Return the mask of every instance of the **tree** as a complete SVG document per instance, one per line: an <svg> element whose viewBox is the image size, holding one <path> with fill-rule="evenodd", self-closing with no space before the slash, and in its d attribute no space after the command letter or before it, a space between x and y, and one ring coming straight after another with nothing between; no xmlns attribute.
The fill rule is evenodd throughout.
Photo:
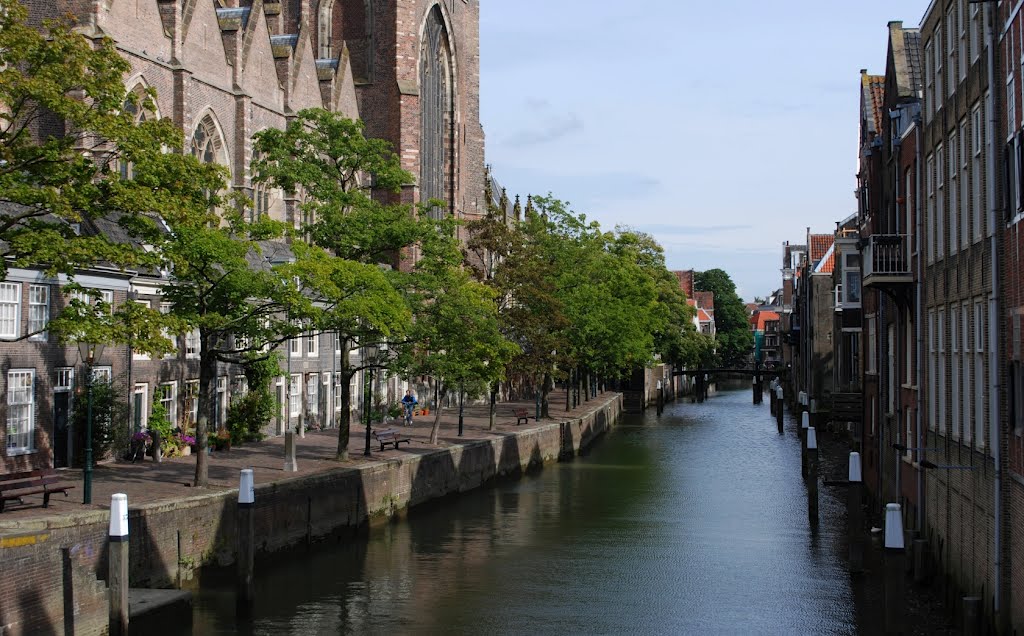
<svg viewBox="0 0 1024 636"><path fill-rule="evenodd" d="M743 364L749 356L753 346L753 337L749 327L748 316L744 302L737 296L735 286L728 274L722 269L714 269L699 273L695 275L695 288L700 291L714 292L716 339L718 352L723 366L732 366Z"/></svg>
<svg viewBox="0 0 1024 636"><path fill-rule="evenodd" d="M507 365L518 350L517 346L505 338L500 329L493 291L484 285L471 279L468 271L460 267L461 254L452 240L432 243L440 253L435 254L428 250L417 264L415 273L414 310L415 319L408 345L401 350L400 365L412 375L432 376L437 383L439 398L430 437L430 444L437 444L444 399L451 390L479 393L495 382L504 378Z"/></svg>
<svg viewBox="0 0 1024 636"><path fill-rule="evenodd" d="M77 32L70 21L47 21L40 27L28 24L22 1L0 0L0 279L5 278L8 266L44 268L49 275L64 274L73 278L77 270L103 261L124 267L154 264L153 256L127 242L115 243L94 224L102 221L130 228L141 214L161 214L175 208L180 198L193 196L204 185L187 172L179 157L163 149L180 146L180 134L169 120L140 120L139 113L149 109L151 94L126 93L122 78L131 68L108 37L91 40ZM123 178L130 170L134 178Z"/></svg>
<svg viewBox="0 0 1024 636"><path fill-rule="evenodd" d="M431 239L438 231L429 219L417 218L409 205L390 205L373 197L374 188L381 195L397 192L402 185L414 181L412 175L403 170L388 141L365 138L362 123L322 109L302 110L283 130L269 129L256 134L256 181L271 183L287 191L303 193L302 214L309 221L302 229L311 245L295 246L304 256L295 271L318 308L315 330L335 334L340 355L337 381L341 403L337 459L347 459L351 427L351 379L363 369L383 367L387 362L362 356L358 364L351 364L349 353L358 347L377 346L402 340L411 325L411 311L402 290L409 288L408 275L397 268L381 268L382 262L397 266L402 252Z"/></svg>

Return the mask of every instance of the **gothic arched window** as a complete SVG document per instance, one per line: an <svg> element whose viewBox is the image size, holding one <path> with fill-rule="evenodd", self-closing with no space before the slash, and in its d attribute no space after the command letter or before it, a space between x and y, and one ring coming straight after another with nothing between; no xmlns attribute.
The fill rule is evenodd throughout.
<svg viewBox="0 0 1024 636"><path fill-rule="evenodd" d="M435 4L428 16L421 49L420 81L421 137L420 194L422 200L437 199L445 201L451 212L453 206L454 132L454 109L451 48L448 33L439 7ZM431 210L430 215L440 219L446 211L439 207Z"/></svg>
<svg viewBox="0 0 1024 636"><path fill-rule="evenodd" d="M129 92L123 106L123 111L131 116L135 124L138 125L146 121L154 120L159 118L154 110L155 106L144 84L140 82ZM122 179L129 179L133 178L134 168L133 163L119 158L116 163Z"/></svg>

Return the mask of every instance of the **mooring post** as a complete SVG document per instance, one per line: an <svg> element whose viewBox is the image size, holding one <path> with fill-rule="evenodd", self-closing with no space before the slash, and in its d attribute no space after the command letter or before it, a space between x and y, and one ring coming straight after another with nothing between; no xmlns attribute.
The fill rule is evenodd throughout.
<svg viewBox="0 0 1024 636"><path fill-rule="evenodd" d="M777 388L777 384L775 380L771 380L773 381L769 385L769 401L770 413L773 417L776 415L777 403L776 396Z"/></svg>
<svg viewBox="0 0 1024 636"><path fill-rule="evenodd" d="M915 538L912 543L913 575L915 583L923 583L927 576L927 542L925 539Z"/></svg>
<svg viewBox="0 0 1024 636"><path fill-rule="evenodd" d="M109 573L108 577L109 591L109 615L108 628L111 636L124 636L128 635L129 615L129 538L127 494L117 493L112 495L109 523Z"/></svg>
<svg viewBox="0 0 1024 636"><path fill-rule="evenodd" d="M811 527L817 527L819 519L818 473L818 449L816 431L815 427L809 427L807 431L808 479L808 514Z"/></svg>
<svg viewBox="0 0 1024 636"><path fill-rule="evenodd" d="M284 472L297 472L298 470L296 455L296 450L295 433L292 429L285 432L285 453Z"/></svg>
<svg viewBox="0 0 1024 636"><path fill-rule="evenodd" d="M777 423L778 433L783 435L784 425L784 392L782 387L779 385L776 389L776 401L775 412Z"/></svg>
<svg viewBox="0 0 1024 636"><path fill-rule="evenodd" d="M254 551L255 547L254 532L254 476L253 469L247 468L240 471L237 517L237 590L236 607L239 614L247 615L253 606L254 600Z"/></svg>
<svg viewBox="0 0 1024 636"><path fill-rule="evenodd" d="M890 503L886 505L884 531L885 587L885 631L889 634L898 634L905 632L905 616L906 612L905 593L905 545L900 504Z"/></svg>
<svg viewBox="0 0 1024 636"><path fill-rule="evenodd" d="M849 456L847 504L849 558L849 572L854 573L863 573L863 558L864 554L862 533L863 529L862 492L862 471L860 454L852 451Z"/></svg>
<svg viewBox="0 0 1024 636"><path fill-rule="evenodd" d="M810 420L810 425L816 428L820 428L817 415L817 400L813 399L809 399L809 409L811 421Z"/></svg>
<svg viewBox="0 0 1024 636"><path fill-rule="evenodd" d="M808 451L809 414L806 411L801 414L800 438L801 442L801 473L804 478L808 477L809 472Z"/></svg>
<svg viewBox="0 0 1024 636"><path fill-rule="evenodd" d="M981 634L982 602L982 598L977 596L966 596L962 598L962 609L963 621L962 632L963 636L976 636Z"/></svg>

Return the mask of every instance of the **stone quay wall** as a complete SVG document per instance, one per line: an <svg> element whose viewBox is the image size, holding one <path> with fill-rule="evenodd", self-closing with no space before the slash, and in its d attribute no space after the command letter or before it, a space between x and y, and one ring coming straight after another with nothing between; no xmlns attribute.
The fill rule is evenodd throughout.
<svg viewBox="0 0 1024 636"><path fill-rule="evenodd" d="M256 486L255 532L257 552L268 553L391 519L413 506L479 487L499 476L516 476L532 466L574 456L617 423L622 411L622 395L615 392L591 400L592 410L582 417L543 424L421 454L409 454L358 469L341 468ZM0 523L0 635L49 633L102 634L107 628L107 546L108 515L105 511ZM229 566L235 559L237 489L130 507L130 582L132 587L177 587L203 566Z"/></svg>

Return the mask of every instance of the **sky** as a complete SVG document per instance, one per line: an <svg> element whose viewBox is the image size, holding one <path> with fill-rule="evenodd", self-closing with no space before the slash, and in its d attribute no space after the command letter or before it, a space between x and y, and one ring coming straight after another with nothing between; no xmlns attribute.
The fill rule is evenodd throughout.
<svg viewBox="0 0 1024 636"><path fill-rule="evenodd" d="M835 222L855 213L860 69L884 74L889 20L902 20L905 27L918 27L928 0L792 0L780 3L749 0L611 2L607 0L481 0L481 114L486 136L486 159L509 194L551 193L609 230L621 225L652 234L664 248L669 269L723 269L731 275L743 299L765 296L781 286L782 242L804 243L807 226L815 233L834 232Z"/></svg>

